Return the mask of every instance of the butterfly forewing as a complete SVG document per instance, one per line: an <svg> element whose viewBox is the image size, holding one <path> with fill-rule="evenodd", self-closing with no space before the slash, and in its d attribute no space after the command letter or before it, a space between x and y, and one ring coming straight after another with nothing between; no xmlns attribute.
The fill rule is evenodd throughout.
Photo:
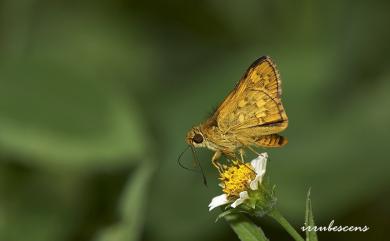
<svg viewBox="0 0 390 241"><path fill-rule="evenodd" d="M288 119L281 102L281 83L277 69L269 57L262 57L254 62L248 69L244 76L216 111L215 116L219 128L225 132L239 132L251 134L251 136L260 136L279 132L283 130L287 127Z"/></svg>

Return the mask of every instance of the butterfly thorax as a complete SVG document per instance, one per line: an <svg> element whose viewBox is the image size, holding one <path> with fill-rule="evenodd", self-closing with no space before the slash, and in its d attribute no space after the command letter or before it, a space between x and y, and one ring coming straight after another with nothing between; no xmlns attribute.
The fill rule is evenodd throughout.
<svg viewBox="0 0 390 241"><path fill-rule="evenodd" d="M216 151L220 151L226 155L229 156L233 156L237 148L241 146L241 144L233 133L225 133L216 126L211 126L207 123L199 125L199 129L205 138L204 144L205 142L205 147L211 150Z"/></svg>

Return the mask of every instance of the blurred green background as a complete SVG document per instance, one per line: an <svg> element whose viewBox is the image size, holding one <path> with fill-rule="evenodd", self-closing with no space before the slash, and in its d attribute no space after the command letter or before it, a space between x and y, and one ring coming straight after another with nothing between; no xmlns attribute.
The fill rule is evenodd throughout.
<svg viewBox="0 0 390 241"><path fill-rule="evenodd" d="M297 228L303 224L306 191L311 187L314 212L318 225L328 225L333 218L336 225L370 226L367 233L319 233L320 240L385 240L390 210L388 203L389 193L390 83L390 60L389 1L254 1L213 0L205 1L129 1L1 0L0 10L0 241L66 241L87 240L106 241L237 240L236 236L223 221L214 224L218 211L208 212L207 206L211 198L221 192L216 185L216 172L209 163L212 152L200 149L199 154L210 184L208 188L203 186L199 174L180 169L176 162L178 154L185 148L184 136L190 127L202 121L232 88L252 61L263 55L270 55L278 65L283 81L283 102L290 120L289 129L283 134L289 138L289 143L285 148L269 151L272 160L268 170L273 183L277 185L280 209ZM270 240L288 240L288 235L270 220L266 218L260 222ZM191 155L183 159L191 166Z"/></svg>

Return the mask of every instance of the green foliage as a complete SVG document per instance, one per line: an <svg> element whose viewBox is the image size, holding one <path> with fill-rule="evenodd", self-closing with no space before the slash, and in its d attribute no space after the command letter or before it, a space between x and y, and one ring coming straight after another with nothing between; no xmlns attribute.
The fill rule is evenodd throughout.
<svg viewBox="0 0 390 241"><path fill-rule="evenodd" d="M310 188L307 194L306 204L305 219L305 227L309 227L307 226L313 227L315 226L314 217L312 209L311 201L310 196L311 189L310 191ZM307 229L306 232L306 241L318 241L317 234L314 230L311 230Z"/></svg>
<svg viewBox="0 0 390 241"><path fill-rule="evenodd" d="M224 217L234 231L238 236L241 241L268 241L261 228L255 225L249 218L245 217L245 214L229 214Z"/></svg>
<svg viewBox="0 0 390 241"><path fill-rule="evenodd" d="M143 229L144 219L144 214L147 209L148 202L147 198L149 190L149 185L151 177L152 177L154 169L150 162L146 162L141 164L134 176L130 178L122 195L119 202L119 209L120 219L119 223L104 230L98 235L97 241L120 241L124 240L131 241L139 240Z"/></svg>

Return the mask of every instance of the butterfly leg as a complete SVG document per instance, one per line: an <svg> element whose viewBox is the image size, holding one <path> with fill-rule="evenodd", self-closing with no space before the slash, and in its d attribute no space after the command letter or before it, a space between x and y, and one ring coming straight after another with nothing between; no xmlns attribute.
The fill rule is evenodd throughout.
<svg viewBox="0 0 390 241"><path fill-rule="evenodd" d="M243 147L247 148L258 156L260 155L258 152L249 145L245 145L244 142L243 142L239 140L237 140L241 143L242 147ZM241 150L244 150L244 148L243 148L240 149L240 153L241 155Z"/></svg>
<svg viewBox="0 0 390 241"><path fill-rule="evenodd" d="M241 159L241 163L244 164L245 164L244 155L244 149L242 148L240 148L239 151ZM244 165L246 167L251 171L255 173L256 174L253 169L250 168L246 165L248 164Z"/></svg>
<svg viewBox="0 0 390 241"><path fill-rule="evenodd" d="M213 156L211 162L212 160L212 165L213 163L214 167L216 167L220 174L223 170L223 166L218 162L218 160L221 156L221 152L220 151L216 151Z"/></svg>
<svg viewBox="0 0 390 241"><path fill-rule="evenodd" d="M254 153L259 156L260 154L258 152L248 145L249 146L246 146L248 149Z"/></svg>
<svg viewBox="0 0 390 241"><path fill-rule="evenodd" d="M239 151L242 164L243 163L245 162L244 159L244 149L240 148Z"/></svg>

